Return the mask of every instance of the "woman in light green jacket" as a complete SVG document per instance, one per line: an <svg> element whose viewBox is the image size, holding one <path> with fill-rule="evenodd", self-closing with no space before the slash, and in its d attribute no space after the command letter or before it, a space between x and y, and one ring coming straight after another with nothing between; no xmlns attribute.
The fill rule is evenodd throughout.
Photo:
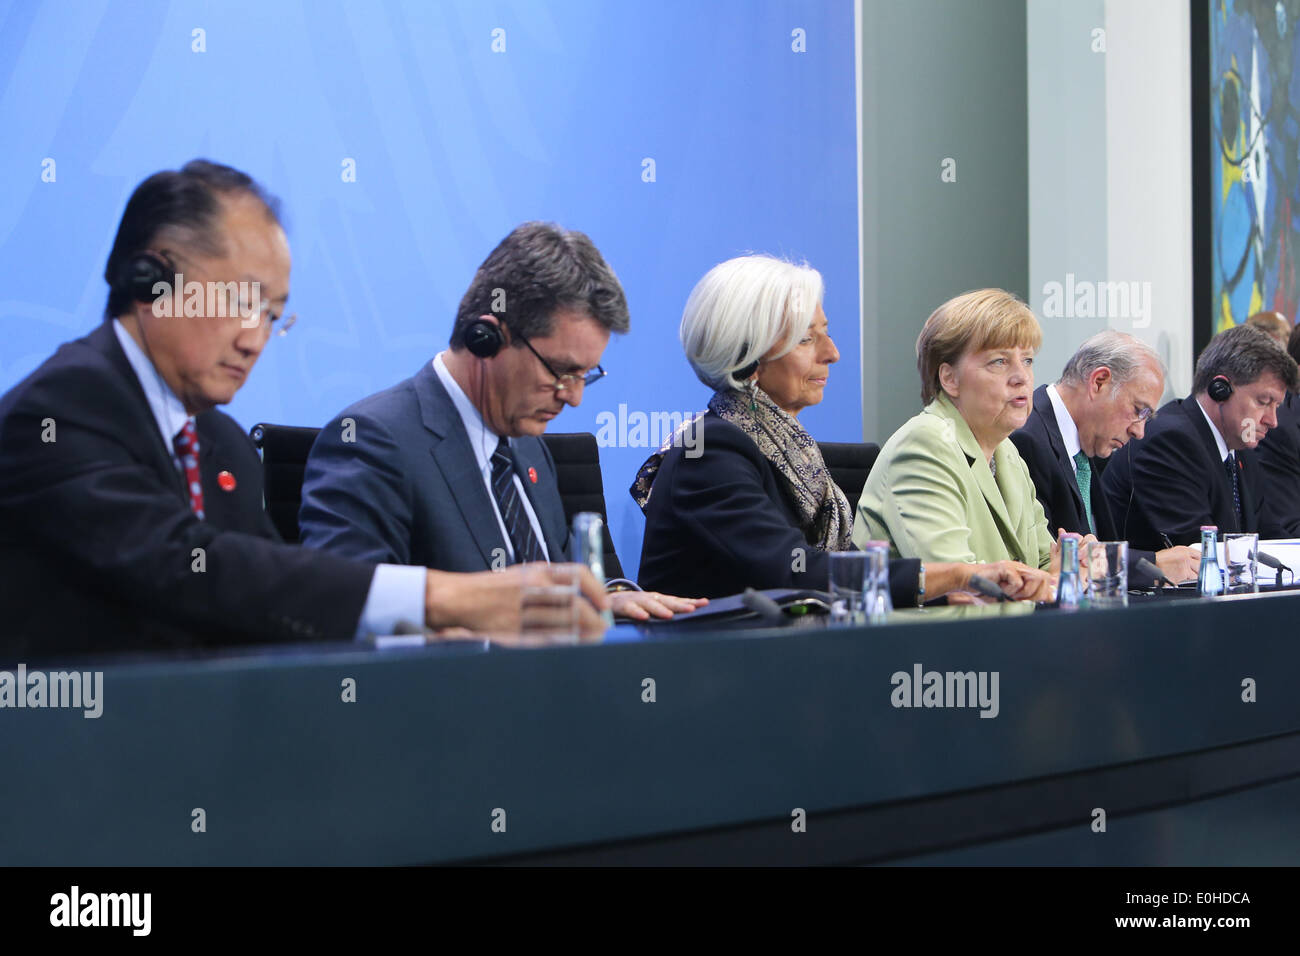
<svg viewBox="0 0 1300 956"><path fill-rule="evenodd" d="M963 294L941 305L928 319L917 341L917 359L922 385L923 411L904 424L884 445L858 502L853 537L858 546L870 539L889 540L895 555L929 561L984 563L1009 559L1054 572L1057 568L1056 548L1027 468L1009 437L1032 413L1033 355L1041 344L1042 332L1031 310L1015 296L1002 290L984 289Z"/></svg>

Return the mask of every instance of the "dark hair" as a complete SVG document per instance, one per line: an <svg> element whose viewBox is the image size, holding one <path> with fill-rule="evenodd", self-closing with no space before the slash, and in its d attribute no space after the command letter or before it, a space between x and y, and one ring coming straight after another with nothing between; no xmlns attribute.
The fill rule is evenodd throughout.
<svg viewBox="0 0 1300 956"><path fill-rule="evenodd" d="M133 192L123 213L105 268L104 277L110 287L105 316L112 317L125 313L132 303L132 292L124 277L131 259L154 244L161 234L168 234L167 239L203 255L218 255L224 250L217 230L221 198L236 193L243 193L260 200L269 220L280 223L280 204L247 174L227 166L200 159L189 161L182 169L158 172L145 179Z"/></svg>
<svg viewBox="0 0 1300 956"><path fill-rule="evenodd" d="M510 332L528 337L543 337L551 331L553 315L560 308L574 308L588 313L597 323L613 332L624 333L629 329L629 315L625 296L619 281L588 236L580 232L565 230L551 223L531 222L516 227L485 259L460 302L449 342L453 350L464 348L466 326L484 314L496 316Z"/></svg>
<svg viewBox="0 0 1300 956"><path fill-rule="evenodd" d="M1220 375L1226 376L1235 387L1252 384L1265 374L1272 373L1280 380L1286 390L1296 392L1300 373L1296 361L1281 348L1268 334L1253 326L1239 325L1218 333L1202 352L1197 361L1193 384L1193 394L1206 393L1213 378Z"/></svg>

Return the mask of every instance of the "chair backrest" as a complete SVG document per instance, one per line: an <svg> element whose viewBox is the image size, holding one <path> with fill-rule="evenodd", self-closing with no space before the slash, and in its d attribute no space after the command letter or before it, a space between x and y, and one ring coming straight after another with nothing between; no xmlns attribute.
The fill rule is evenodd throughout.
<svg viewBox="0 0 1300 956"><path fill-rule="evenodd" d="M300 537L298 519L306 463L312 446L320 429L312 427L287 426L259 423L250 430L252 440L262 452L265 506L272 522L286 542L297 543Z"/></svg>
<svg viewBox="0 0 1300 956"><path fill-rule="evenodd" d="M604 518L604 566L606 578L611 579L625 576L615 550L609 528L597 440L592 433L577 433L546 433L542 436L555 462L558 486L565 511L566 525L571 526L573 515L582 512L597 512Z"/></svg>
<svg viewBox="0 0 1300 956"><path fill-rule="evenodd" d="M856 509L863 488L880 452L880 445L873 443L845 443L817 442L825 463L833 479L847 497L851 508Z"/></svg>

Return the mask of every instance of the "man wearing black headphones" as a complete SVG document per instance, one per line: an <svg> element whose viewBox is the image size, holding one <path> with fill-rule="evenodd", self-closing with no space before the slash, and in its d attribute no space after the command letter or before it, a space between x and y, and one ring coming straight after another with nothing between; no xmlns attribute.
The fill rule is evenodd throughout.
<svg viewBox="0 0 1300 956"><path fill-rule="evenodd" d="M1103 475L1103 486L1121 534L1137 548L1156 551L1169 546L1199 544L1199 529L1205 525L1217 525L1219 532L1256 532L1265 537L1285 536L1264 511L1256 447L1270 429L1277 426L1277 409L1288 391L1297 389L1297 363L1262 331L1243 324L1216 334L1197 360L1192 395L1166 404L1146 427L1144 435L1113 456Z"/></svg>
<svg viewBox="0 0 1300 956"><path fill-rule="evenodd" d="M219 410L245 382L273 330L293 322L280 317L289 294L290 253L275 204L247 174L202 160L149 177L135 190L124 212L104 274L111 290L102 324L88 335L67 344L0 400L0 578L5 584L0 663L76 653L282 641L338 640L423 627L517 632L521 588L551 579L550 570L540 564L503 574L460 575L338 557L280 543L262 504L261 464L243 428ZM587 573L581 583L596 607L606 606L605 595ZM586 631L600 627L597 614L583 604Z"/></svg>
<svg viewBox="0 0 1300 956"><path fill-rule="evenodd" d="M302 543L357 560L423 565L448 571L477 571L506 568L521 561L567 560L569 536L554 463L540 436L566 405L579 406L585 390L606 375L599 363L612 332L625 333L629 326L627 303L617 277L586 234L535 221L518 226L489 254L460 302L448 349L425 363L412 378L346 408L317 437L306 468L300 517ZM706 602L629 589L610 595L614 612L640 620L691 611Z"/></svg>

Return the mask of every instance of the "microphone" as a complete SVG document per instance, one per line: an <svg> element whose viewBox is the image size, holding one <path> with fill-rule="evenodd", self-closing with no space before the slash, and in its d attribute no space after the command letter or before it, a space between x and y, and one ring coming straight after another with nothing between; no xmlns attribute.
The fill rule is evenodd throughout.
<svg viewBox="0 0 1300 956"><path fill-rule="evenodd" d="M1000 601L1011 601L1012 599L999 588L996 584L984 577L977 574L972 574L967 583L969 588L984 596L996 599Z"/></svg>
<svg viewBox="0 0 1300 956"><path fill-rule="evenodd" d="M1281 572L1286 571L1290 573L1294 584L1295 574L1293 570L1274 556L1266 552L1260 551L1256 551L1254 555L1259 562L1271 568L1276 571L1274 587L1282 587L1282 581Z"/></svg>
<svg viewBox="0 0 1300 956"><path fill-rule="evenodd" d="M744 607L758 615L764 624L782 626L786 623L780 606L768 596L748 586L740 599Z"/></svg>
<svg viewBox="0 0 1300 956"><path fill-rule="evenodd" d="M1142 573L1154 579L1158 587L1162 583L1172 587L1178 587L1173 581L1166 577L1156 564L1145 558L1138 558L1136 565L1137 569Z"/></svg>

